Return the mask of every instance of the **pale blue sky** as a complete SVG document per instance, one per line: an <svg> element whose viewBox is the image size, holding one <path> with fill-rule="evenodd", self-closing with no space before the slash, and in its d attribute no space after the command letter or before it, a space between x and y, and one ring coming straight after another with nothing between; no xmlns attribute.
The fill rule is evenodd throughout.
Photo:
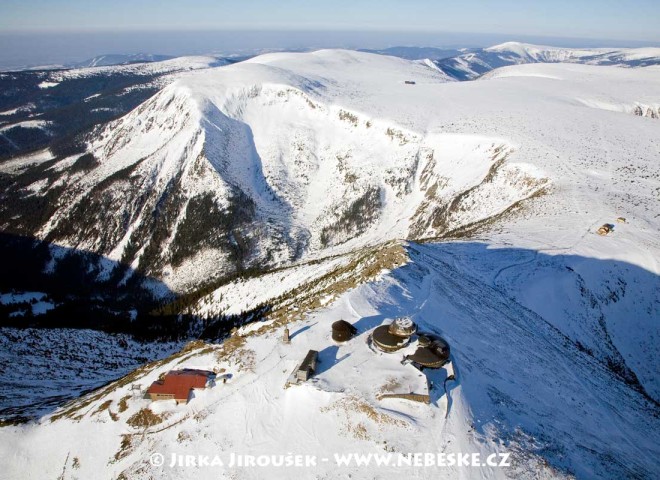
<svg viewBox="0 0 660 480"><path fill-rule="evenodd" d="M196 0L0 0L0 69L69 64L103 54L149 53L170 55L207 54L252 54L267 50L331 48L382 48L390 46L483 47L509 41L520 41L548 45L576 47L593 47L660 46L660 35L657 23L660 18L660 0L405 0Z"/></svg>
<svg viewBox="0 0 660 480"><path fill-rule="evenodd" d="M250 29L278 29L381 30L494 33L518 35L557 36L652 41L660 41L657 24L660 19L660 1L656 0L447 0L232 0L0 0L0 32L35 30L66 31L93 30Z"/></svg>

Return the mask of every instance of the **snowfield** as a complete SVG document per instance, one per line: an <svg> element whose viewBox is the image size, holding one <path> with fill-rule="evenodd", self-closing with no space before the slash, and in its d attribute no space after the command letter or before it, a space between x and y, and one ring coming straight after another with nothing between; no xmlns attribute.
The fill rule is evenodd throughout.
<svg viewBox="0 0 660 480"><path fill-rule="evenodd" d="M14 128L35 129L47 129L48 125L48 122L41 120L28 120L30 121L25 121L13 124L6 125L0 126L0 134L6 131Z"/></svg>
<svg viewBox="0 0 660 480"><path fill-rule="evenodd" d="M237 257L241 267L264 267L262 272L230 279L201 296L182 313L202 319L263 309L265 321L244 326L219 343L193 342L172 356L148 364L29 423L0 427L0 450L7 478L236 478L656 478L660 469L660 364L660 180L658 107L660 103L660 68L543 63L503 67L472 82L458 82L429 64L351 51L324 50L319 52L266 54L237 64L184 73L137 109L102 128L87 147L97 163L82 173L63 160L57 182L70 186L37 236L74 248L92 251L148 272L176 291L185 291L230 273ZM443 337L451 347L451 363L439 370L422 372L401 363L402 353L380 354L367 341L373 329L400 316L408 316L423 330ZM400 468L336 466L335 453L417 453L511 453L511 467ZM307 454L331 459L312 468L168 467L170 454L226 455L233 454ZM184 405L144 399L145 389L163 373L182 368L214 370L217 382ZM599 55L611 59L622 51L564 52L516 44L491 48L554 63ZM319 369L310 381L284 388L289 376L310 349L319 351ZM342 318L357 327L357 336L341 346L331 340L331 324ZM429 385L430 405L379 396L384 393L416 393ZM163 467L148 463L154 452L167 456ZM614 227L606 237L595 233L603 223ZM281 340L286 326L292 335L290 345ZM33 190L41 193L52 187L39 182ZM652 53L628 51L630 60ZM155 223L164 210L167 221Z"/></svg>

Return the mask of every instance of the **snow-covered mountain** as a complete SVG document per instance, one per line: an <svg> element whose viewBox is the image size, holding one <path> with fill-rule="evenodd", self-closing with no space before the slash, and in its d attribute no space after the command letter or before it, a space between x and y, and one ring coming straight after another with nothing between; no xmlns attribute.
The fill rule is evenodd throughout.
<svg viewBox="0 0 660 480"><path fill-rule="evenodd" d="M106 123L131 111L172 81L176 73L224 65L234 60L209 56L174 58L169 60L121 65L28 71L7 72L0 74L0 90L4 93L0 98L0 161L25 155L49 147L54 156L82 151L83 138L95 127Z"/></svg>
<svg viewBox="0 0 660 480"><path fill-rule="evenodd" d="M136 54L109 54L97 56L72 65L72 68L99 67L104 66L123 65L127 64L159 62L172 59L172 56L151 54L141 53Z"/></svg>
<svg viewBox="0 0 660 480"><path fill-rule="evenodd" d="M2 219L4 232L38 237L62 249L94 253L98 276L108 279L120 263L131 265L119 281L149 277L167 291L192 292L175 313L201 322L246 312L253 321L219 343L196 341L167 359L155 361L28 424L0 428L0 449L9 477L114 478L263 478L265 469L151 466L147 461L152 454L313 454L332 459L333 453L511 453L513 465L506 468L348 468L329 462L311 470L269 469L270 477L379 478L653 478L657 472L658 418L658 343L660 310L658 121L660 66L631 68L546 62L500 68L474 82L457 82L432 64L364 53L325 49L314 53L273 53L230 65L174 74L162 89L133 110L92 132L82 151L61 155L45 150L0 163L7 200ZM381 397L392 390L411 393L420 380L418 370L401 363L401 355L377 353L366 342L374 328L400 315L411 316L422 330L441 335L451 345L452 366L429 373L431 405ZM178 368L212 369L228 381L196 394L187 406L143 399L145 388L162 374ZM288 376L310 348L319 351L320 367L313 381L284 389ZM358 336L342 346L330 340L330 325L341 317L357 326ZM606 237L595 233L605 222L613 227ZM291 331L291 344L281 342L284 326Z"/></svg>
<svg viewBox="0 0 660 480"><path fill-rule="evenodd" d="M611 65L629 67L640 67L660 64L660 48L563 48L528 44L517 42L507 42L502 44L482 49L473 49L466 53L434 62L442 71L459 80L471 80L500 67L532 63L576 63L594 65Z"/></svg>
<svg viewBox="0 0 660 480"><path fill-rule="evenodd" d="M29 185L20 185L36 196L58 191L58 206L34 234L51 242L88 251L131 265L134 269L163 280L174 290L189 289L209 280L247 268L273 267L307 258L323 250L346 251L357 246L395 238L437 237L482 222L541 190L548 183L541 170L526 164L507 162L515 148L506 141L475 136L455 136L424 130L391 112L378 112L380 99L362 107L356 101L367 98L373 86L372 71L382 70L377 86L394 95L411 91L403 81L412 77L421 84L416 90L428 90L447 81L446 77L424 65L386 57L353 52L322 51L312 54L272 54L231 66L182 77L123 118L112 122L94 136L85 153L60 159ZM338 69L347 63L351 65L350 71Z"/></svg>
<svg viewBox="0 0 660 480"><path fill-rule="evenodd" d="M607 110L658 112L657 95L652 83L656 70L591 69L587 66L523 68L497 73L497 80L478 85L447 83L448 77L426 65L394 58L347 51L323 51L306 54L272 54L224 67L184 75L133 111L92 134L85 152L54 158L46 152L39 158L45 168L38 174L15 175L14 202L29 202L36 196L57 196L42 224L26 228L26 216L33 217L32 210L12 208L3 228L107 257L163 281L174 291L184 291L245 269L266 269L396 238L422 238L454 235L490 220L525 200L548 189L553 176L547 169L564 169L562 158L589 153L577 140L550 146L560 161L539 160L530 151L548 157L545 136L564 129L566 109L557 107L557 97L588 119L601 120L602 113L584 106ZM548 98L530 116L527 98ZM542 112L553 125L537 127L536 115ZM553 85L526 76L562 79ZM21 159L5 165L5 169L21 166ZM627 144L611 146L618 151L629 148ZM500 118L502 110L516 116Z"/></svg>

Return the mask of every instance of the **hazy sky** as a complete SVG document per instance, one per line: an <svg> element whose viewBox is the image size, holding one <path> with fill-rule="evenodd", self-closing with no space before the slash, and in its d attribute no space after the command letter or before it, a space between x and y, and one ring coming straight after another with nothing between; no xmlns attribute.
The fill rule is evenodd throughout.
<svg viewBox="0 0 660 480"><path fill-rule="evenodd" d="M382 48L390 46L483 47L511 40L571 47L660 45L660 35L657 23L660 18L660 0L398 0L234 0L0 0L0 69L71 63L108 53L148 53L172 55L215 53L251 53L268 49L356 48Z"/></svg>
<svg viewBox="0 0 660 480"><path fill-rule="evenodd" d="M0 31L33 30L69 30L222 29L360 29L492 33L653 41L659 41L660 1L655 0L359 0L143 0L0 0Z"/></svg>

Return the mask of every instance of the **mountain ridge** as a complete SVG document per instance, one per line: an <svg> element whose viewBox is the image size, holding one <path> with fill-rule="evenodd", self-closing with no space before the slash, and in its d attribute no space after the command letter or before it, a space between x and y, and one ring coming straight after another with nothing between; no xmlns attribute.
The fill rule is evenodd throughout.
<svg viewBox="0 0 660 480"><path fill-rule="evenodd" d="M212 231L212 224L184 223L199 202L208 202L217 223L232 221L232 209L238 206L235 199L242 198L242 226L213 246L222 255L239 255L237 268L254 267L254 256L272 256L276 262L296 260L303 252L343 243L365 233L381 216L390 223L408 215L413 219L415 236L432 236L461 224L444 226L439 216L448 216L431 192L415 212L406 197L421 197L412 190L423 169L423 190L438 189L433 156L434 142L442 141L459 149L477 148L480 152L464 158L466 169L481 163L475 174L447 187L443 199L450 211L452 197L483 182L486 189L501 167L511 174L516 170L521 180L535 178L539 174L528 168L503 166L511 148L485 139L423 136L389 122L338 107L312 96L326 88L316 74L300 75L290 68L272 67L271 63L298 61L298 54L269 54L258 62L250 61L199 75L185 75L126 116L101 129L86 154L95 160L83 171L71 171L77 157L60 160L58 170L76 184L60 197L60 208L37 233L42 238L98 252L157 277L171 273L172 261L155 253L174 250L178 226L191 225L193 237L203 231ZM394 154L406 163L389 169L377 183L359 181L359 171L365 168L357 162L375 162L374 154L364 150L365 141L385 157ZM307 131L308 138L297 138L282 130L279 143L263 145L263 128L273 128L272 119L260 125L264 111L283 122L315 122ZM371 68L372 57L348 52L322 51L310 55L317 62L312 69L325 69L352 56L356 64ZM318 208L304 208L316 186L324 185L319 176L322 170L331 175L341 174L336 194L318 202ZM344 137L351 147L338 149L329 145L320 125ZM396 67L403 65L431 79L438 75L426 67L401 61L377 60ZM274 244L246 234L248 223L252 232L262 230L261 238L278 238L285 250L274 250ZM103 218L92 216L123 209L124 214L98 230ZM540 179L537 187L525 187L511 203L534 193L546 181ZM163 229L155 244L144 234L149 231ZM385 215L386 202L403 213ZM410 236L403 224L393 235L403 237ZM166 217L153 216L157 205L166 212ZM201 268L195 259L187 271ZM89 227L74 224L84 217ZM280 162L285 158L293 158L293 164ZM190 275L179 272L178 277L190 279ZM210 268L223 260L221 255ZM177 248L186 248L182 240Z"/></svg>
<svg viewBox="0 0 660 480"><path fill-rule="evenodd" d="M447 74L458 80L474 80L491 71L506 66L533 63L572 63L592 65L603 65L627 67L643 67L660 64L660 48L651 47L639 48L566 48L546 46L514 42L506 42L501 44L481 49L474 49L467 53L444 59L432 61L438 68Z"/></svg>

